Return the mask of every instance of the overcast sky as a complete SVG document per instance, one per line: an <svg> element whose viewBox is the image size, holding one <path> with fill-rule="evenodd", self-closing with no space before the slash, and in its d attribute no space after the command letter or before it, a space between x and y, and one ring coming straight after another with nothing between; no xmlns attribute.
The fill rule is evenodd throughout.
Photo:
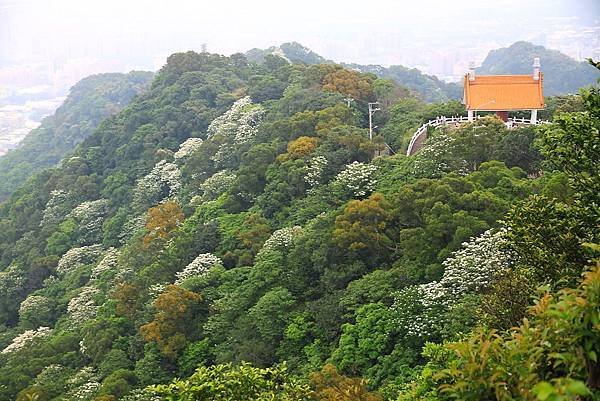
<svg viewBox="0 0 600 401"><path fill-rule="evenodd" d="M571 26L592 26L600 24L600 0L533 0L455 1L437 0L401 1L397 0L343 1L311 0L291 1L167 0L0 0L0 63L9 64L31 61L58 60L82 57L121 58L131 65L146 65L153 58L188 49L199 50L205 42L209 51L227 54L255 47L267 47L288 41L298 41L328 58L340 61L387 63L394 60L388 54L416 46L450 48L488 42L507 45L515 41Z"/></svg>

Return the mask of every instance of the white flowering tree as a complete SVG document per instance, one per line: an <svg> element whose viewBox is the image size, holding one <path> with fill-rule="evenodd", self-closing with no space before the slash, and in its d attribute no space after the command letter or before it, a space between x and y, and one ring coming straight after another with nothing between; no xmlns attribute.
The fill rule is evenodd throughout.
<svg viewBox="0 0 600 401"><path fill-rule="evenodd" d="M132 391L122 398L120 399L123 401L162 401L163 399L151 388L145 388L143 389L136 389Z"/></svg>
<svg viewBox="0 0 600 401"><path fill-rule="evenodd" d="M265 111L263 107L252 103L251 99L247 96L236 101L229 110L212 121L208 128L207 133L208 139L216 136L220 137L221 144L219 149L212 158L216 165L221 168L229 165L235 155L236 147L249 142L255 137L258 131L258 126L261 121Z"/></svg>
<svg viewBox="0 0 600 401"><path fill-rule="evenodd" d="M102 232L102 226L104 218L108 211L109 205L109 201L106 199L99 199L97 200L84 202L75 207L69 215L71 217L78 223L78 240L81 245L89 244L98 242L101 238Z"/></svg>
<svg viewBox="0 0 600 401"><path fill-rule="evenodd" d="M70 194L63 190L53 190L50 194L50 198L46 204L43 213L43 217L40 223L40 227L45 227L52 224L58 224L68 215L71 210Z"/></svg>
<svg viewBox="0 0 600 401"><path fill-rule="evenodd" d="M52 364L43 368L43 370L38 374L34 380L34 385L45 388L57 388L66 385L66 381L69 373L69 369L59 364Z"/></svg>
<svg viewBox="0 0 600 401"><path fill-rule="evenodd" d="M304 180L312 190L321 183L323 172L328 163L327 159L323 156L315 156L309 160Z"/></svg>
<svg viewBox="0 0 600 401"><path fill-rule="evenodd" d="M21 324L26 327L37 327L49 324L51 319L54 308L54 305L52 300L44 296L38 295L29 295L26 299L21 302L19 309L19 319Z"/></svg>
<svg viewBox="0 0 600 401"><path fill-rule="evenodd" d="M10 298L14 297L22 290L26 283L25 272L23 268L15 264L11 264L8 268L0 273L0 297L6 298Z"/></svg>
<svg viewBox="0 0 600 401"><path fill-rule="evenodd" d="M133 192L133 200L136 205L143 208L155 205L166 199L175 197L181 189L181 172L176 164L161 160L154 167L149 173L137 182Z"/></svg>
<svg viewBox="0 0 600 401"><path fill-rule="evenodd" d="M237 176L234 173L227 170L223 170L214 174L208 178L199 186L202 191L202 200L213 200L228 190L234 182Z"/></svg>
<svg viewBox="0 0 600 401"><path fill-rule="evenodd" d="M211 268L218 265L222 265L221 259L210 253L204 253L199 255L181 271L175 274L177 278L174 284L178 285L188 278L202 276L207 274Z"/></svg>
<svg viewBox="0 0 600 401"><path fill-rule="evenodd" d="M417 177L430 178L439 177L446 173L453 172L463 175L469 174L469 169L466 160L456 157L454 151L455 143L455 139L447 132L439 130L435 135L428 139L424 146L414 157L413 172Z"/></svg>
<svg viewBox="0 0 600 401"><path fill-rule="evenodd" d="M69 390L66 399L74 401L91 401L97 393L100 387L100 378L92 367L84 367L68 380L68 384Z"/></svg>
<svg viewBox="0 0 600 401"><path fill-rule="evenodd" d="M74 270L83 265L92 264L103 254L102 246L98 244L93 245L73 248L72 248L63 255L59 261L57 267L57 273L62 276L63 276L69 272Z"/></svg>
<svg viewBox="0 0 600 401"><path fill-rule="evenodd" d="M279 229L273 232L271 236L267 239L260 250L257 255L257 261L264 254L274 250L279 251L285 251L290 249L294 245L294 240L302 234L303 230L301 226L294 226L292 227L287 227Z"/></svg>
<svg viewBox="0 0 600 401"><path fill-rule="evenodd" d="M112 247L105 251L103 256L97 264L92 270L91 279L96 280L105 274L109 272L115 272L118 265L118 259L120 254L120 250Z"/></svg>
<svg viewBox="0 0 600 401"><path fill-rule="evenodd" d="M49 327L42 326L34 330L27 330L15 337L9 345L0 352L3 354L7 354L15 352L24 348L39 340L47 337L51 335L52 331Z"/></svg>
<svg viewBox="0 0 600 401"><path fill-rule="evenodd" d="M213 120L209 126L207 132L209 138L216 135L220 135L228 139L232 139L234 143L241 144L250 141L255 135L257 131L257 126L260 122L263 116L265 111L262 106L253 104L250 97L246 96L238 100L222 115Z"/></svg>
<svg viewBox="0 0 600 401"><path fill-rule="evenodd" d="M187 158L192 155L195 151L199 149L203 142L204 141L200 138L191 137L193 138L189 138L181 144L178 151L174 155L175 160L181 161Z"/></svg>
<svg viewBox="0 0 600 401"><path fill-rule="evenodd" d="M396 312L398 326L412 336L426 338L436 332L444 323L443 319L448 316L448 311L466 295L480 293L490 285L494 276L508 270L514 262L514 255L505 249L507 229L501 229L495 232L490 230L462 244L462 249L455 252L443 262L445 269L443 276L439 281L408 287L397 293L392 308Z"/></svg>
<svg viewBox="0 0 600 401"><path fill-rule="evenodd" d="M363 197L370 194L374 190L376 183L374 176L377 169L378 168L374 165L355 161L347 165L345 169L338 173L334 180L334 185L341 187L342 189L351 193L353 197Z"/></svg>
<svg viewBox="0 0 600 401"><path fill-rule="evenodd" d="M98 307L96 300L100 292L95 286L87 286L82 288L78 295L77 295L70 300L68 304L67 311L71 321L77 325L80 325L96 317Z"/></svg>

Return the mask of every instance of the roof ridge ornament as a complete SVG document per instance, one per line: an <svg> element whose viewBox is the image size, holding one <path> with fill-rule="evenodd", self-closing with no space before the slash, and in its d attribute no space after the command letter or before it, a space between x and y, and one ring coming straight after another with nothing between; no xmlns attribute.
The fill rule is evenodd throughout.
<svg viewBox="0 0 600 401"><path fill-rule="evenodd" d="M540 74L540 59L539 57L535 57L533 63L533 79L537 81L539 80Z"/></svg>

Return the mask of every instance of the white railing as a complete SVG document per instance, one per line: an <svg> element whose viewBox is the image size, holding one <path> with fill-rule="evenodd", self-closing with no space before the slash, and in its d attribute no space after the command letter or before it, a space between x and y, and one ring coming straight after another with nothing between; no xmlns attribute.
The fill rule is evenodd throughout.
<svg viewBox="0 0 600 401"><path fill-rule="evenodd" d="M429 126L434 128L443 125L455 124L456 125L469 121L468 116L454 116L450 117L440 116L433 120L430 120L417 129L417 130L413 135L410 141L407 151L407 157L413 154L419 149L414 149L417 142L422 136L427 134ZM504 124L509 128L520 125L532 125L531 119L525 118L508 118L510 119ZM550 122L543 120L538 120L532 124L534 125L541 124L547 124ZM474 116L473 119L478 119L482 116Z"/></svg>

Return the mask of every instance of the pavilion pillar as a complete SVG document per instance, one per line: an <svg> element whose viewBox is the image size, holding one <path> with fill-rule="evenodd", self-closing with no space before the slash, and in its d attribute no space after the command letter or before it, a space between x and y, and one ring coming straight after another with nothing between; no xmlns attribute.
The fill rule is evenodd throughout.
<svg viewBox="0 0 600 401"><path fill-rule="evenodd" d="M468 121L473 121L474 114L473 110L469 109L468 112Z"/></svg>
<svg viewBox="0 0 600 401"><path fill-rule="evenodd" d="M537 124L537 109L533 109L532 111L531 109L531 124L533 125Z"/></svg>

